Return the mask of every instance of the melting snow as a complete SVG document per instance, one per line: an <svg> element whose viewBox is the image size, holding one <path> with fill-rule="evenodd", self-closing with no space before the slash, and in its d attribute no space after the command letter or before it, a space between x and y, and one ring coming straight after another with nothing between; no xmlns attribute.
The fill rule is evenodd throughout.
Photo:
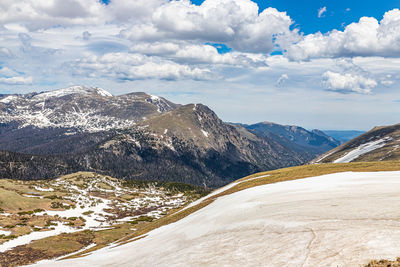
<svg viewBox="0 0 400 267"><path fill-rule="evenodd" d="M8 96L0 100L0 103L5 103L5 104L9 103L18 98L19 97L15 96L11 95L12 96Z"/></svg>
<svg viewBox="0 0 400 267"><path fill-rule="evenodd" d="M352 161L362 155L382 147L386 144L387 140L388 141L392 139L390 137L386 137L381 139L373 141L363 144L351 151L347 153L343 156L335 160L333 163L347 163Z"/></svg>
<svg viewBox="0 0 400 267"><path fill-rule="evenodd" d="M3 235L7 236L11 234L13 232L10 231L0 230L0 235Z"/></svg>
<svg viewBox="0 0 400 267"><path fill-rule="evenodd" d="M175 223L164 226L152 231L143 238L130 243L115 247L110 246L96 251L85 257L48 263L41 266L125 266L264 266L267 262L269 266L362 266L372 259L395 258L399 256L400 244L400 221L392 218L400 218L400 172L353 173L349 172L327 175L254 187L221 197L209 205Z"/></svg>
<svg viewBox="0 0 400 267"><path fill-rule="evenodd" d="M137 218L141 216L148 216L157 219L162 217L169 209L182 207L187 202L187 198L182 194L172 196L166 195L164 191L151 187L143 189L121 187L121 181L115 180L115 181L102 176L87 178L87 184L81 188L70 183L69 179L57 179L50 182L47 188L40 187L36 186L35 189L39 191L54 191L53 187L67 191L70 195L62 197L65 200L71 200L74 204L71 209L59 210L47 210L35 213L35 216L41 216L45 215L67 219L73 217L84 219L84 225L79 227L69 226L61 222L54 220L56 224L53 230L43 231L35 231L8 241L0 245L0 252L6 251L20 245L24 245L36 240L64 233L70 233L85 230L102 230L109 229L116 222L129 221ZM118 202L108 199L91 195L91 192L111 193L117 197L132 194L141 196L125 202ZM117 220L116 214L110 212L117 210L124 212L129 212L126 214L135 214L138 210L140 215L131 216L127 215L122 218ZM108 185L111 189L106 189L98 186L99 183ZM39 197L32 195L22 195L26 197Z"/></svg>
<svg viewBox="0 0 400 267"><path fill-rule="evenodd" d="M43 100L54 97L60 97L72 94L78 94L76 93L83 94L89 94L94 92L102 96L112 96L112 94L100 88L90 88L82 86L74 86L66 88L52 91L48 92L41 93L34 96L33 99L38 99Z"/></svg>
<svg viewBox="0 0 400 267"><path fill-rule="evenodd" d="M210 134L206 131L202 129L201 130L202 132L205 137L208 137L209 135Z"/></svg>

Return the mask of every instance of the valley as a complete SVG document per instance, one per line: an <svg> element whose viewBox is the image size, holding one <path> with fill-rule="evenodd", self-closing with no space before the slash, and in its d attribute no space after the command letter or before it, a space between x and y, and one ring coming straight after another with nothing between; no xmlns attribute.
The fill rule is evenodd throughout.
<svg viewBox="0 0 400 267"><path fill-rule="evenodd" d="M396 197L378 197L397 193L396 179L400 170L397 160L398 125L376 128L344 144L319 130L307 130L298 126L263 122L250 125L224 122L207 106L200 104L179 105L153 95L138 92L115 97L103 89L75 86L54 91L14 96L6 96L0 99L0 149L0 223L0 264L6 266L34 264L41 266L80 266L95 265L144 266L155 264L163 266L171 264L180 266L190 261L197 265L248 263L255 266L267 261L273 266L289 263L298 266L314 266L318 262L341 264L347 263L364 264L377 259L393 259L395 252L379 245L372 247L367 245L387 237L396 223L388 224L388 213L396 214L386 202L397 202ZM295 240L296 245L282 254L279 248L288 246L288 240ZM364 238L360 245L355 245L353 239L345 239L350 230L358 241ZM372 203L363 210L357 198ZM371 220L352 214L351 210L358 210ZM182 251L178 258L170 258L174 251ZM377 221L373 228L369 227L369 220ZM378 179L388 181L377 187ZM168 249L156 245L168 243ZM375 212L388 207L384 214ZM120 260L114 255L125 255ZM263 240L270 241L259 247ZM345 252L335 251L338 246ZM214 253L208 247L217 248Z"/></svg>

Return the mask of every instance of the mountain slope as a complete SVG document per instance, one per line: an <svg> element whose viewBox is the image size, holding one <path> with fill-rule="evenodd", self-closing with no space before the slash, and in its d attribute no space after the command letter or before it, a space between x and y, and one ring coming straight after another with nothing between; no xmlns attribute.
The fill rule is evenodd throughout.
<svg viewBox="0 0 400 267"><path fill-rule="evenodd" d="M349 172L363 169L380 171L398 169L398 164L376 163L353 163L349 164L335 164L311 165L260 173L243 179L212 194L199 205L180 211L158 221L159 225L165 225L150 232L142 232L139 236L131 236L130 242L124 243L118 246L110 246L79 258L57 261L60 266L114 265L125 266L142 266L155 265L159 266L212 265L234 265L257 266L261 265L282 266L362 266L374 258L393 258L398 256L399 245L397 241L399 237L398 229L399 223L392 217L400 216L398 208L400 187L398 181L400 171L384 172ZM40 266L51 266L54 262L40 264ZM311 177L292 181L284 181L303 177ZM348 171L319 176L318 175L341 171Z"/></svg>
<svg viewBox="0 0 400 267"><path fill-rule="evenodd" d="M338 146L340 142L329 136L319 130L315 130L309 131L299 126L281 125L269 122L260 123L249 125L242 125L248 130L259 136L266 137L273 139L289 148L302 154L304 158L310 160L314 158L318 155Z"/></svg>
<svg viewBox="0 0 400 267"><path fill-rule="evenodd" d="M0 100L0 150L6 150L0 153L0 175L5 178L26 179L52 178L77 171L92 171L120 178L130 179L176 181L209 187L217 187L254 172L298 165L308 161L334 145L334 141L322 133L307 131L303 128L277 125L268 125L274 129L283 129L282 132L262 131L266 126L249 129L244 125L233 125L222 122L213 111L201 104L177 105L163 98L142 93L132 93L115 97L102 89L75 86L49 92L2 96Z"/></svg>
<svg viewBox="0 0 400 267"><path fill-rule="evenodd" d="M358 137L322 155L311 161L311 163L327 163L331 162L336 163L369 161L379 161L400 160L400 124L395 125L389 126L376 127Z"/></svg>
<svg viewBox="0 0 400 267"><path fill-rule="evenodd" d="M272 139L267 142L265 138L260 138L242 128L235 127L221 121L212 110L203 105L196 105L190 104L141 122L132 127L121 130L90 148L79 153L49 156L43 155L35 156L6 152L0 153L0 176L7 178L32 179L47 178L77 171L95 171L121 178L130 179L175 181L211 187L218 187L236 179L254 172L301 164L304 160L296 151L289 150Z"/></svg>
<svg viewBox="0 0 400 267"><path fill-rule="evenodd" d="M45 154L57 154L78 152L82 149L95 144L114 134L115 130L129 127L142 120L173 110L179 106L160 97L149 95L145 93L134 93L118 96L113 96L103 89L78 86L47 92L18 95L8 95L0 98L0 149L26 153Z"/></svg>

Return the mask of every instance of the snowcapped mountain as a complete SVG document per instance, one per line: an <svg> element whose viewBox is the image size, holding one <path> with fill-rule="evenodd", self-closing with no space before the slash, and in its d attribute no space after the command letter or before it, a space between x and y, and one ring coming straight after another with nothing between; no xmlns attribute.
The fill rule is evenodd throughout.
<svg viewBox="0 0 400 267"><path fill-rule="evenodd" d="M298 165L309 161L316 153L312 146L298 146L295 139L280 137L273 134L259 134L240 125L232 125L224 122L209 108L201 104L177 105L163 98L143 93L132 93L118 96L114 96L103 89L75 86L54 91L21 95L9 95L0 97L0 150L7 150L0 153L0 176L9 178L28 179L51 178L77 171L94 171L120 178L142 180L156 180L175 181L210 187L217 187L254 172ZM322 152L332 148L329 138L305 131L306 139L311 135L323 140L321 144L328 144Z"/></svg>
<svg viewBox="0 0 400 267"><path fill-rule="evenodd" d="M32 148L48 152L38 156L6 152L0 153L0 176L12 178L49 178L77 171L93 170L120 178L142 180L159 180L183 182L191 184L213 187L222 185L253 172L301 164L304 160L300 154L281 145L272 139L260 138L243 128L232 126L221 121L213 111L201 104L189 104L140 122L131 127L110 132L92 133L85 136L81 134L69 136L61 140L51 137L51 142L43 141ZM78 144L77 149L68 153L52 153L57 155L47 155L52 147L70 149ZM10 160L15 163L9 165Z"/></svg>
<svg viewBox="0 0 400 267"><path fill-rule="evenodd" d="M366 133L361 135L334 149L323 154L311 161L311 163L337 163L356 162L377 161L400 160L400 124L395 125L389 126L376 127Z"/></svg>
<svg viewBox="0 0 400 267"><path fill-rule="evenodd" d="M160 97L150 95L143 93L134 93L118 96L114 96L110 93L100 88L76 86L66 88L48 92L37 93L33 93L22 95L7 95L0 98L0 123L5 124L16 123L19 129L30 126L41 129L48 128L71 128L66 134L72 134L76 132L99 132L114 129L120 129L128 127L137 122L155 115L172 110L179 106Z"/></svg>

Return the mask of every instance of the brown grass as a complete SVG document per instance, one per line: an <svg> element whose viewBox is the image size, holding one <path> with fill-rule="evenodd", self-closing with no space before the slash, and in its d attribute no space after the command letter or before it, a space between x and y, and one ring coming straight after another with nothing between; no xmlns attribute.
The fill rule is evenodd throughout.
<svg viewBox="0 0 400 267"><path fill-rule="evenodd" d="M385 260L378 260L380 261L374 260L372 261L366 265L364 266L367 267L400 267L400 258L397 258L397 259L393 261Z"/></svg>
<svg viewBox="0 0 400 267"><path fill-rule="evenodd" d="M33 242L21 249L29 251L35 261L57 255L59 256L68 254L84 247L91 243L97 243L95 247L71 257L78 257L88 252L96 250L118 240L120 245L135 241L143 237L149 232L162 226L176 222L213 202L216 198L249 188L256 186L278 182L298 179L340 172L354 171L359 172L392 171L400 170L400 162L396 161L387 162L369 162L357 163L335 164L328 164L308 165L288 168L254 174L240 179L241 183L190 208L177 212L177 210L171 211L165 216L160 219L150 222L143 222L133 225L126 223L117 226L113 229L95 232L87 231L83 231L72 234L68 234L47 238ZM369 265L370 267L375 266L379 267L384 266L398 266L396 265ZM264 175L270 175L266 177L249 180ZM137 229L133 232L130 228ZM375 264L379 261L370 262ZM51 247L49 251L46 250ZM85 173L84 175L90 175Z"/></svg>

